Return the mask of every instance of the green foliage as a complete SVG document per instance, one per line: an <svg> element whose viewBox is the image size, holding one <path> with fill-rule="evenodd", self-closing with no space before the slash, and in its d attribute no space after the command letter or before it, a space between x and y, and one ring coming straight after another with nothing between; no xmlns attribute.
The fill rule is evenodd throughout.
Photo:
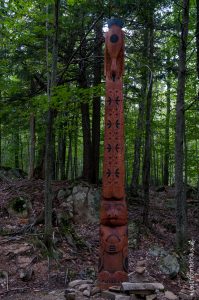
<svg viewBox="0 0 199 300"><path fill-rule="evenodd" d="M33 112L36 118L36 155L37 157L41 147L40 142L45 140L46 113L50 107L54 109L58 117L55 121L56 144L58 135L64 130L68 149L69 134L72 134L72 149L73 155L75 150L75 141L78 141L77 153L79 161L81 160L83 140L82 136L80 103L88 103L91 115L93 96L101 96L101 159L103 150L104 106L105 87L104 82L96 87L93 83L93 62L97 59L93 56L96 43L94 36L94 28L89 31L91 26L103 11L102 21L105 26L108 18L114 16L122 18L125 24L125 65L124 88L126 156L127 164L127 178L129 183L131 178L137 118L142 95L141 90L143 73L149 69L148 57L142 55L144 47L143 37L150 10L154 10L155 37L154 64L153 76L154 76L152 135L152 173L156 173L155 162L158 167L158 177L161 182L165 147L166 108L168 74L171 73L171 101L169 145L170 149L170 183L174 177L174 149L175 111L177 80L179 32L180 28L180 7L176 1L149 1L139 0L133 1L127 0L101 1L73 0L61 1L58 41L58 58L57 85L51 92L51 100L49 104L47 93L47 85L48 75L51 77L53 35L54 31L53 22L53 0L25 1L17 1L12 0L2 3L0 10L1 27L0 70L0 107L2 158L2 164L13 166L16 147L13 137L19 133L22 152L19 164L28 170L28 159L29 115ZM195 1L190 1L191 7L187 67L186 104L186 125L188 181L196 186L199 177L198 173L199 131L198 101L194 101L197 95L196 59L195 50L195 35L196 13ZM82 60L87 72L88 88L79 88L80 64ZM84 48L86 57L82 57L80 44L84 36L85 42ZM141 148L141 162L142 164L143 147ZM49 44L46 49L46 40L47 36ZM48 69L47 64L47 49L48 51ZM143 138L145 132L140 132ZM46 9L48 5L48 14Z"/></svg>

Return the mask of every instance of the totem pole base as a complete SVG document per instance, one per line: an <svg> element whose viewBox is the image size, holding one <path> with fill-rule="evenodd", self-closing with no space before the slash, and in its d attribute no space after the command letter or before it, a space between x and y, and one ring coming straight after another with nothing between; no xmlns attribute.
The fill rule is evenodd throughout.
<svg viewBox="0 0 199 300"><path fill-rule="evenodd" d="M100 274L99 273L98 280L98 285L101 290L105 290L109 288L109 287L116 286L121 286L122 282L126 282L128 281L128 277L127 273L120 271L118 271L114 273L110 273L106 271L105 271Z"/></svg>

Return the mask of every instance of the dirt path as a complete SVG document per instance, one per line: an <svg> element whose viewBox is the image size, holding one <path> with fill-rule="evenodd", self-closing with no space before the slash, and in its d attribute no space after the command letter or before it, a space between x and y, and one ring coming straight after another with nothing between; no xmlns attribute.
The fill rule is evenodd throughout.
<svg viewBox="0 0 199 300"><path fill-rule="evenodd" d="M15 299L13 300L64 300L64 291L62 290L58 290L54 291L49 293L49 294L38 292L34 292L30 291L22 294L22 293L13 294L13 293L9 295L9 294L2 297L1 299L11 300Z"/></svg>

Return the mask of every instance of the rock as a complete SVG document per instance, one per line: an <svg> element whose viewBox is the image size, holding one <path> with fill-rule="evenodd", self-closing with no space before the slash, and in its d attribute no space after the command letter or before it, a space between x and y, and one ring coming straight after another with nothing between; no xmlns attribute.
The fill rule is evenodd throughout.
<svg viewBox="0 0 199 300"><path fill-rule="evenodd" d="M169 254L162 248L158 246L155 246L149 249L149 254L156 257L161 256L165 256Z"/></svg>
<svg viewBox="0 0 199 300"><path fill-rule="evenodd" d="M19 272L19 276L22 281L26 281L26 282L31 280L34 274L34 272L32 268L31 267L27 269L21 269Z"/></svg>
<svg viewBox="0 0 199 300"><path fill-rule="evenodd" d="M129 279L129 282L135 283L139 283L139 282L143 283L146 282L151 283L156 282L156 279L150 276L145 273L142 274L134 273L135 272L131 273L128 275Z"/></svg>
<svg viewBox="0 0 199 300"><path fill-rule="evenodd" d="M83 196L85 199L85 196L88 192L89 188L81 185L81 184L78 185L73 187L73 189L72 194L75 195L73 194L78 194L77 199L79 196L81 200Z"/></svg>
<svg viewBox="0 0 199 300"><path fill-rule="evenodd" d="M177 275L180 269L180 266L177 259L174 255L170 255L170 254L165 257L164 257L160 263L160 270L161 270L163 274L169 275L171 278L175 278Z"/></svg>
<svg viewBox="0 0 199 300"><path fill-rule="evenodd" d="M116 295L115 300L128 300L133 299L129 297L131 296L123 295Z"/></svg>
<svg viewBox="0 0 199 300"><path fill-rule="evenodd" d="M93 222L95 221L93 209L93 202L90 200L89 200L91 197L88 199L89 192L89 188L87 187L83 187L80 185L73 188L73 208L74 222L81 222L88 221Z"/></svg>
<svg viewBox="0 0 199 300"><path fill-rule="evenodd" d="M86 289L83 291L83 295L87 297L90 297L90 289Z"/></svg>
<svg viewBox="0 0 199 300"><path fill-rule="evenodd" d="M195 298L189 294L182 292L180 292L179 295L179 299L184 300L192 300Z"/></svg>
<svg viewBox="0 0 199 300"><path fill-rule="evenodd" d="M92 288L91 291L91 296L93 296L101 292L100 288L96 286Z"/></svg>
<svg viewBox="0 0 199 300"><path fill-rule="evenodd" d="M157 295L155 294L150 294L152 295L147 295L146 298L146 300L153 300L157 299Z"/></svg>
<svg viewBox="0 0 199 300"><path fill-rule="evenodd" d="M151 294L151 291L160 290L160 291L164 290L164 286L160 283L156 282L152 283L145 283L139 282L141 283L134 283L124 282L121 284L122 288L121 288L123 292L127 292L136 294L145 295Z"/></svg>
<svg viewBox="0 0 199 300"><path fill-rule="evenodd" d="M95 271L94 267L88 267L82 270L78 273L78 278L82 279L82 280L90 278L89 279L91 280L95 280L96 276L96 269ZM84 245L89 249L90 252L91 246L87 241L86 241L84 241Z"/></svg>
<svg viewBox="0 0 199 300"><path fill-rule="evenodd" d="M58 191L57 198L58 200L62 200L67 198L71 193L72 191L71 190L66 188L67 189L62 189Z"/></svg>
<svg viewBox="0 0 199 300"><path fill-rule="evenodd" d="M91 216L95 219L98 219L99 215L100 199L101 195L98 189L93 189L93 188L89 190L87 197L88 205Z"/></svg>
<svg viewBox="0 0 199 300"><path fill-rule="evenodd" d="M171 300L177 300L178 298L174 293L170 291L166 291L165 294L166 299Z"/></svg>
<svg viewBox="0 0 199 300"><path fill-rule="evenodd" d="M102 291L101 296L103 298L111 300L130 300L130 296L127 296L123 294L120 294L116 293L106 290L107 291Z"/></svg>
<svg viewBox="0 0 199 300"><path fill-rule="evenodd" d="M66 289L64 295L66 300L75 300L76 297L75 290L73 289L68 288L70 289Z"/></svg>
<svg viewBox="0 0 199 300"><path fill-rule="evenodd" d="M145 272L146 268L144 267L136 267L135 272L139 274L143 274Z"/></svg>
<svg viewBox="0 0 199 300"><path fill-rule="evenodd" d="M79 285L86 284L91 284L94 282L91 280L86 280L79 279L69 282L69 285L67 285L71 288L74 288Z"/></svg>
<svg viewBox="0 0 199 300"><path fill-rule="evenodd" d="M145 267L146 265L146 260L141 260L137 261L137 262L136 266L139 267Z"/></svg>
<svg viewBox="0 0 199 300"><path fill-rule="evenodd" d="M78 289L78 290L82 292L87 289L88 290L90 290L90 285L88 284L81 284Z"/></svg>
<svg viewBox="0 0 199 300"><path fill-rule="evenodd" d="M137 296L132 294L131 296L130 294L130 300L140 300L143 299Z"/></svg>

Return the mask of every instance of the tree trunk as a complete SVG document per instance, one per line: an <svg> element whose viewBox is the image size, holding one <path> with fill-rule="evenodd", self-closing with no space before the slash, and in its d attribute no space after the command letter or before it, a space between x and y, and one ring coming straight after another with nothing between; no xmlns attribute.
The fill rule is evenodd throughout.
<svg viewBox="0 0 199 300"><path fill-rule="evenodd" d="M137 194L138 187L139 183L140 165L141 146L144 127L143 125L144 121L145 104L147 87L148 71L147 67L143 65L142 69L142 73L141 76L142 86L140 95L139 110L138 114L137 123L136 133L134 145L134 151L133 170L131 184L131 186L132 194L136 196ZM148 45L148 28L145 28L144 36L144 40L143 57L145 59L147 55Z"/></svg>
<svg viewBox="0 0 199 300"><path fill-rule="evenodd" d="M74 178L76 179L78 176L78 119L76 115L75 118L75 138L76 136L74 143Z"/></svg>
<svg viewBox="0 0 199 300"><path fill-rule="evenodd" d="M91 181L91 169L92 171L91 162L91 145L91 137L90 124L89 107L89 103L81 102L81 106L80 104L81 110L82 123L83 139L83 171L82 176L85 180L90 181ZM87 88L88 86L87 81L86 70L86 66L84 60L80 60L79 67L79 84L80 88ZM81 56L83 59L86 55L86 43L85 41L82 45L81 50ZM82 36L84 35L83 33Z"/></svg>
<svg viewBox="0 0 199 300"><path fill-rule="evenodd" d="M36 161L36 166L34 170L34 174L33 177L37 179L44 179L45 175L45 170L44 172L45 166L45 141L42 130L41 132L38 132L38 136L37 140L38 144L38 153Z"/></svg>
<svg viewBox="0 0 199 300"><path fill-rule="evenodd" d="M189 0L183 0L183 6L181 35L180 40L179 53L178 86L177 91L176 114L176 123L175 146L175 171L176 207L176 235L177 249L182 250L185 248L187 240L187 224L186 205L186 201L184 185L183 178L184 156L184 126L185 122L184 109L185 85L186 73L186 58L187 40L188 34L189 12Z"/></svg>
<svg viewBox="0 0 199 300"><path fill-rule="evenodd" d="M143 169L143 175L142 179L143 181L144 203L143 218L143 222L146 226L148 225L149 203L149 195L150 173L151 151L151 122L152 100L153 78L152 70L153 72L153 63L154 41L154 32L153 15L153 11L151 11L149 16L148 25L149 31L149 35L148 42L149 40L148 50L149 48L148 54L150 70L149 75L149 88L147 96L146 111L146 119L145 146L144 150Z"/></svg>
<svg viewBox="0 0 199 300"><path fill-rule="evenodd" d="M0 167L2 164L2 130L1 117L0 120Z"/></svg>
<svg viewBox="0 0 199 300"><path fill-rule="evenodd" d="M30 137L29 154L29 167L28 178L29 180L33 178L34 176L34 172L35 156L35 117L33 113L31 113L30 118Z"/></svg>
<svg viewBox="0 0 199 300"><path fill-rule="evenodd" d="M196 27L196 41L197 57L197 76L199 80L199 0L196 0L197 8L197 12Z"/></svg>
<svg viewBox="0 0 199 300"><path fill-rule="evenodd" d="M72 171L70 167L71 166L72 154L72 135L70 131L69 135L69 139L68 154L67 160L66 171L66 179L71 179L71 177L69 177L69 173L70 175L69 171L73 172Z"/></svg>
<svg viewBox="0 0 199 300"><path fill-rule="evenodd" d="M53 175L53 170L54 160L53 162L54 154L54 145L53 147L54 137L53 126L54 122L55 112L53 109L49 108L47 116L46 144L45 163L45 241L46 245L50 250L52 247L52 196L53 198L52 191L51 182ZM55 0L54 5L54 24L53 47L52 59L51 74L51 81L48 75L48 87L47 91L49 104L50 107L53 89L56 85L57 62L58 54L58 28L59 10L60 0ZM49 75L48 54L48 44L49 42L48 37L48 33L47 31L46 45L47 70L47 72ZM47 22L47 30L48 32L48 20Z"/></svg>
<svg viewBox="0 0 199 300"><path fill-rule="evenodd" d="M62 180L65 178L65 170L66 152L66 135L64 126L63 125L60 129L58 141L58 161L57 174L59 179Z"/></svg>
<svg viewBox="0 0 199 300"><path fill-rule="evenodd" d="M19 129L18 124L15 132L13 136L14 142L14 156L15 168L17 168L18 170L19 166Z"/></svg>
<svg viewBox="0 0 199 300"><path fill-rule="evenodd" d="M170 146L169 142L170 126L170 120L171 102L171 78L170 71L168 71L167 84L167 92L166 96L167 102L166 121L165 132L165 141L164 160L164 174L163 181L164 185L168 186L169 182L169 164Z"/></svg>
<svg viewBox="0 0 199 300"><path fill-rule="evenodd" d="M101 97L99 96L94 96L93 99L93 104L92 125L92 170L91 179L92 183L97 183L99 178L99 166L100 144L100 107ZM95 30L95 45L98 47L95 47L94 52L94 69L93 71L94 75L94 79L93 86L98 86L101 82L102 58L101 60L102 52L102 45L103 37L102 26L102 22L98 22L96 25Z"/></svg>

